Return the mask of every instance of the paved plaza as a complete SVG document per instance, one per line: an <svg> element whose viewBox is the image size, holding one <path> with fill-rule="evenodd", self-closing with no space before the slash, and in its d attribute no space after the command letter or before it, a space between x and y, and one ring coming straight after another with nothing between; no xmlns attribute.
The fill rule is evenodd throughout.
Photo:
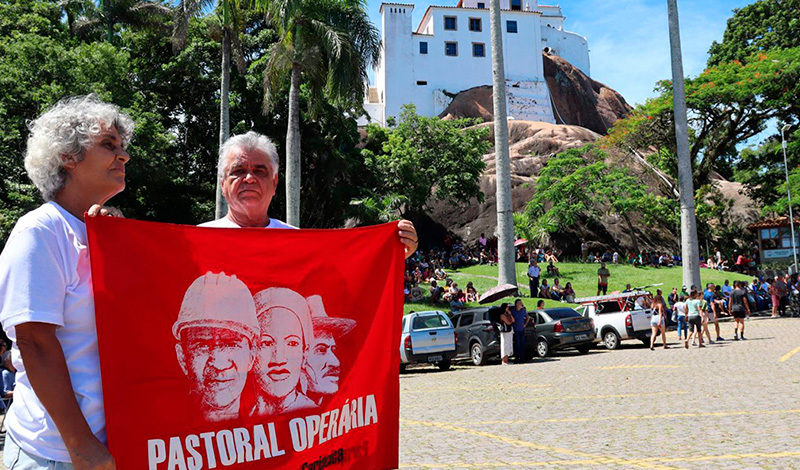
<svg viewBox="0 0 800 470"><path fill-rule="evenodd" d="M670 349L650 351L639 342L625 342L617 352L594 348L586 357L568 351L530 364L502 366L497 362L482 367L460 366L443 373L429 366L410 370L401 376L400 464L402 469L456 468L645 468L649 469L728 468L777 469L800 468L800 319L777 319L757 318L746 322L746 341L732 342L733 322L721 323L723 337L730 340L701 349L678 346L676 332L669 332Z"/></svg>

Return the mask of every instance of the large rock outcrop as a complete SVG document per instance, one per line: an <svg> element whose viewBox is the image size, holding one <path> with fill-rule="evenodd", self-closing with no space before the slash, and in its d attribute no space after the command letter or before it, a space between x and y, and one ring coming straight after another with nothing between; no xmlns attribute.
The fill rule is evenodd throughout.
<svg viewBox="0 0 800 470"><path fill-rule="evenodd" d="M619 93L601 83L593 80L567 61L557 56L543 54L544 73L552 98L553 112L556 122L583 127L604 135L612 124L630 113L631 108ZM466 118L478 118L488 122L493 119L492 87L488 84L464 90L457 94L449 105L439 116L444 119Z"/></svg>
<svg viewBox="0 0 800 470"><path fill-rule="evenodd" d="M603 84L592 79L586 75L579 69L560 57L543 53L544 74L550 90L556 121L588 128L603 135L618 120L628 115L632 109L619 93Z"/></svg>

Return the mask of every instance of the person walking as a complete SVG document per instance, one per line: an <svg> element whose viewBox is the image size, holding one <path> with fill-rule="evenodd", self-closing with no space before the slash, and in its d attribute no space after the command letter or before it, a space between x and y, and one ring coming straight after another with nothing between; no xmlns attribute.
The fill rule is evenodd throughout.
<svg viewBox="0 0 800 470"><path fill-rule="evenodd" d="M678 301L674 304L673 308L676 316L678 340L680 343L682 332L683 334L683 340L686 341L688 336L687 319L687 311L686 296L679 296Z"/></svg>
<svg viewBox="0 0 800 470"><path fill-rule="evenodd" d="M687 305L687 316L689 327L689 334L687 338L684 342L685 348L689 348L689 339L693 339L693 335L696 333L700 349L706 346L703 345L702 332L702 325L701 306L702 300L698 298L700 295L696 290L692 290L690 294L689 299L686 303Z"/></svg>
<svg viewBox="0 0 800 470"><path fill-rule="evenodd" d="M510 310L514 320L513 329L513 346L515 362L519 364L525 362L526 358L526 350L525 327L529 324L531 320L523 304L522 300L518 298L515 301L514 309Z"/></svg>
<svg viewBox="0 0 800 470"><path fill-rule="evenodd" d="M708 283L706 291L704 291L703 299L708 306L707 313L708 311L708 322L714 322L716 335L716 342L725 341L720 335L720 329L718 319L719 314L721 314L723 301L717 298L715 285L712 283ZM704 331L708 334L710 343L714 345L714 342L710 340L710 334L708 328L708 323L704 324Z"/></svg>
<svg viewBox="0 0 800 470"><path fill-rule="evenodd" d="M711 336L708 328L710 317L713 313L711 310L711 304L706 300L704 295L698 294L698 298L700 301L700 311L702 323L702 334L705 334L708 339L709 344L714 344L714 341L711 340Z"/></svg>
<svg viewBox="0 0 800 470"><path fill-rule="evenodd" d="M538 296L539 286L539 282L541 270L538 265L535 255L530 260L527 274L529 279L530 297L534 298Z"/></svg>
<svg viewBox="0 0 800 470"><path fill-rule="evenodd" d="M665 305L661 296L661 291L659 288L657 297L652 299L651 304L652 315L651 320L651 332L650 351L654 350L655 339L660 331L664 349L667 349L665 316L666 314Z"/></svg>
<svg viewBox="0 0 800 470"><path fill-rule="evenodd" d="M745 318L750 315L750 307L746 292L742 281L734 281L734 288L731 294L729 302L729 313L733 316L735 323L734 340L745 340L744 334L745 324Z"/></svg>

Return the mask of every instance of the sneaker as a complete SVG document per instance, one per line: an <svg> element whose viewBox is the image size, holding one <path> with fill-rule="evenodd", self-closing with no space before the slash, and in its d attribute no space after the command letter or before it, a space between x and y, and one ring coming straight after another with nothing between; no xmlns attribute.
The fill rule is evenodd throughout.
<svg viewBox="0 0 800 470"><path fill-rule="evenodd" d="M742 340L746 340L746 339L742 334L741 339Z"/></svg>
<svg viewBox="0 0 800 470"><path fill-rule="evenodd" d="M697 343L694 339L692 342L692 346L696 346L697 344Z"/></svg>
<svg viewBox="0 0 800 470"><path fill-rule="evenodd" d="M709 343L713 345L714 344L716 343L712 340L709 340Z"/></svg>
<svg viewBox="0 0 800 470"><path fill-rule="evenodd" d="M739 339L738 335L735 335L734 337L734 341L739 341Z"/></svg>
<svg viewBox="0 0 800 470"><path fill-rule="evenodd" d="M721 337L717 337L716 340L717 342L721 342L726 340L725 339Z"/></svg>
<svg viewBox="0 0 800 470"><path fill-rule="evenodd" d="M684 343L686 349L690 348L689 347L688 340L685 340Z"/></svg>
<svg viewBox="0 0 800 470"><path fill-rule="evenodd" d="M699 347L700 348L704 348L707 347L703 344L700 344Z"/></svg>

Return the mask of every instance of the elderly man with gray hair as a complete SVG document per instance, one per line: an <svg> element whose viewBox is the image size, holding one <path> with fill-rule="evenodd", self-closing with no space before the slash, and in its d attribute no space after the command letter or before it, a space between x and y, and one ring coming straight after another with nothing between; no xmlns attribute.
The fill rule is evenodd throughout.
<svg viewBox="0 0 800 470"><path fill-rule="evenodd" d="M220 147L218 166L218 175L222 194L228 205L228 211L224 218L199 224L205 227L236 228L242 227L257 228L297 228L268 216L268 209L278 187L279 171L279 160L276 148L269 138L253 131L233 136ZM398 235L404 246L406 259L417 250L418 238L414 225L410 221L400 220L398 227Z"/></svg>

